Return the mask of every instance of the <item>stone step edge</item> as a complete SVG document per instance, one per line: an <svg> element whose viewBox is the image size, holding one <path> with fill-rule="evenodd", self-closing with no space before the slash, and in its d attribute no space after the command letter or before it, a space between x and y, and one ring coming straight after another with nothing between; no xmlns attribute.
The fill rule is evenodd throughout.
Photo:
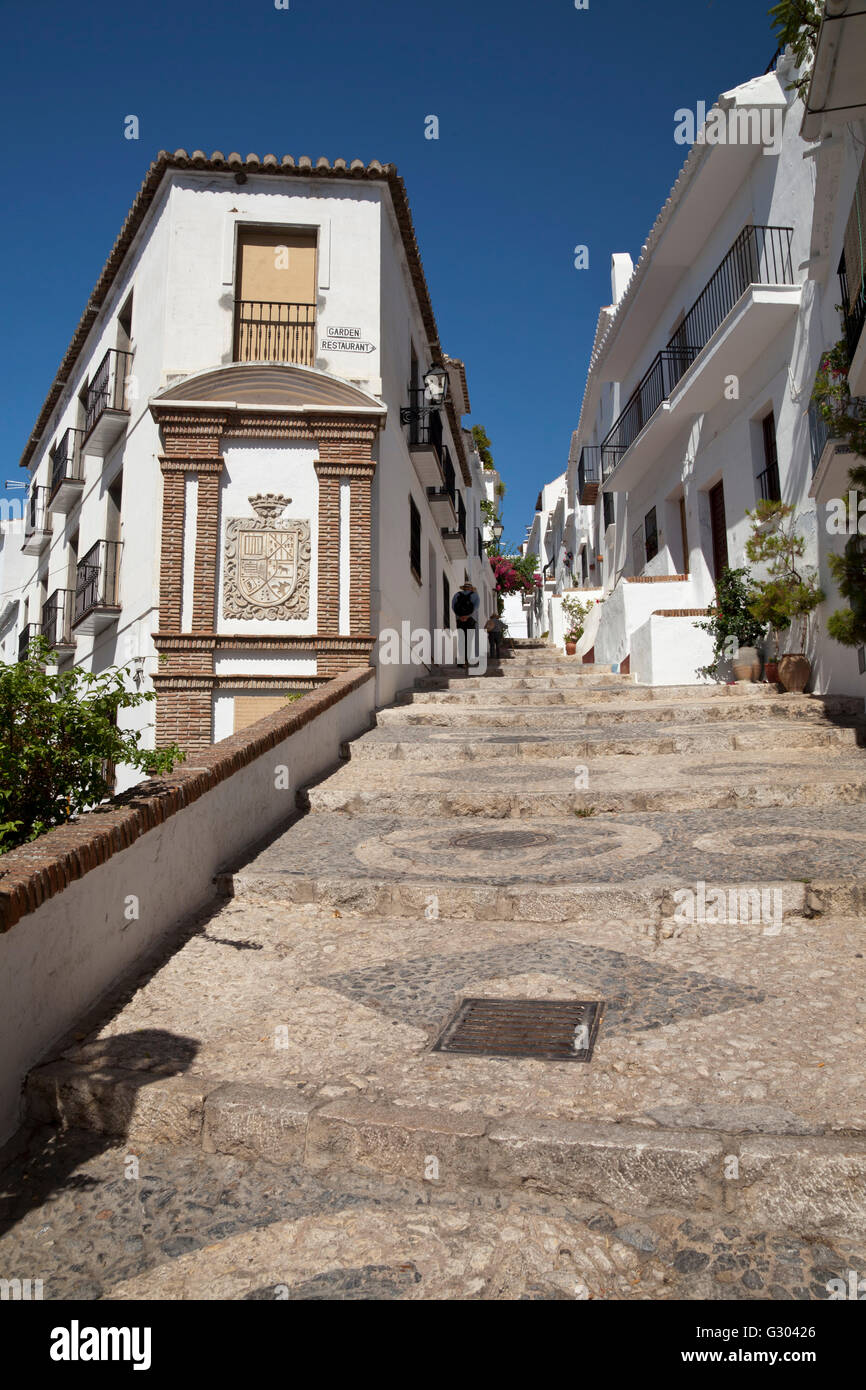
<svg viewBox="0 0 866 1390"><path fill-rule="evenodd" d="M387 880L379 878L311 877L285 870L217 874L214 881L217 891L227 897L246 897L298 904L323 904L360 917L428 919L435 903L435 920L461 921L562 923L571 926L598 925L600 913L615 925L636 925L658 939L674 933L678 903L673 894L693 885L687 878L637 880L625 887L620 883L551 884L523 881L519 885L495 883ZM854 916L866 911L866 878L751 879L743 876L734 881L715 879L705 882L706 895L720 890L726 893L781 891L783 921L827 915ZM754 930L764 932L764 924L756 924Z"/></svg>
<svg viewBox="0 0 866 1390"><path fill-rule="evenodd" d="M586 1120L565 1120L524 1112L492 1119L482 1114L400 1106L388 1100L303 1093L298 1089L223 1081L215 1077L170 1076L143 1086L141 1071L104 1068L95 1074L64 1060L36 1067L27 1080L28 1122L128 1139L131 1144L152 1143L199 1147L202 1151L277 1163L299 1163L314 1173L378 1173L455 1188L464 1185L508 1191L532 1190L566 1199L588 1200L633 1213L714 1210L760 1225L855 1234L866 1229L866 1136L727 1132Z"/></svg>
<svg viewBox="0 0 866 1390"><path fill-rule="evenodd" d="M609 815L708 809L728 810L797 808L806 806L857 805L866 801L866 778L857 778L852 768L849 781L826 780L816 783L788 782L772 785L762 781L709 787L667 786L633 791L606 791L542 792L498 790L488 791L431 789L412 793L403 788L367 788L361 784L347 788L330 788L325 784L300 790L296 796L297 809L316 815L366 813L375 807L383 814L410 813L455 818L483 815L505 820L531 820L572 815L599 818Z"/></svg>

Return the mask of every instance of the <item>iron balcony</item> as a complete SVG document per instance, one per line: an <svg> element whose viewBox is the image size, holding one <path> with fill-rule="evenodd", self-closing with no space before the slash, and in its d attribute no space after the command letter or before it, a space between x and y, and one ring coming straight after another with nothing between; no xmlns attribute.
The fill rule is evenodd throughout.
<svg viewBox="0 0 866 1390"><path fill-rule="evenodd" d="M115 621L120 611L119 588L120 542L101 540L92 547L78 564L73 625L77 633L96 634Z"/></svg>
<svg viewBox="0 0 866 1390"><path fill-rule="evenodd" d="M580 505L594 505L597 499L601 476L601 446L584 446L581 450L578 465L578 497Z"/></svg>
<svg viewBox="0 0 866 1390"><path fill-rule="evenodd" d="M25 537L21 548L26 554L39 555L49 542L52 531L48 506L49 486L38 486L32 489L27 505L25 516Z"/></svg>
<svg viewBox="0 0 866 1390"><path fill-rule="evenodd" d="M794 285L791 251L792 227L752 226L742 231L666 346L657 353L602 443L602 482L606 482L661 407L667 404L676 387L751 289L758 287L789 287ZM775 310L767 320L766 333L778 332L777 322L796 310L789 291L779 305L767 304ZM745 321L741 324L743 340L759 353L762 348L761 339ZM738 345L734 354L740 371L744 370L743 348ZM701 408L709 408L709 402L700 401Z"/></svg>
<svg viewBox="0 0 866 1390"><path fill-rule="evenodd" d="M88 452L104 458L126 429L129 419L129 381L133 358L132 352L110 349L106 353L95 373L87 392L85 412L84 441Z"/></svg>
<svg viewBox="0 0 866 1390"><path fill-rule="evenodd" d="M69 427L59 439L51 456L51 477L48 496L48 505L51 510L63 513L70 511L81 495L84 485L84 456L81 449L83 430Z"/></svg>
<svg viewBox="0 0 866 1390"><path fill-rule="evenodd" d="M75 640L72 630L75 602L75 591L70 589L56 589L50 596L42 608L42 632L46 641L53 650L64 649L74 650Z"/></svg>
<svg viewBox="0 0 866 1390"><path fill-rule="evenodd" d="M299 302L255 301L236 299L234 309L234 335L233 358L234 362L270 362L311 367L315 365L316 304Z"/></svg>

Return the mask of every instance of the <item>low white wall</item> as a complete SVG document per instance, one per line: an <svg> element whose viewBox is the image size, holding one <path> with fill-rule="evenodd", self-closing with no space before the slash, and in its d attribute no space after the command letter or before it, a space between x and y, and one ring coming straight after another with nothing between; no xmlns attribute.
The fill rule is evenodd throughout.
<svg viewBox="0 0 866 1390"><path fill-rule="evenodd" d="M712 658L713 644L710 634L698 629L695 618L652 616L631 634L630 672L638 683L650 685L689 685L707 682L707 678L698 677L697 669L709 664Z"/></svg>
<svg viewBox="0 0 866 1390"><path fill-rule="evenodd" d="M214 876L220 869L284 824L293 812L297 790L338 762L340 743L361 733L371 722L376 684L371 677L267 751L59 892L0 936L0 1145L10 1138L20 1123L21 1086L27 1073L73 1025L177 924L215 898ZM138 917L128 920L131 905L137 905Z"/></svg>
<svg viewBox="0 0 866 1390"><path fill-rule="evenodd" d="M648 583L632 583L622 579L604 601L596 641L596 661L603 663L621 663L630 652L633 633L647 621L656 609L693 608L702 606L695 594L692 581Z"/></svg>

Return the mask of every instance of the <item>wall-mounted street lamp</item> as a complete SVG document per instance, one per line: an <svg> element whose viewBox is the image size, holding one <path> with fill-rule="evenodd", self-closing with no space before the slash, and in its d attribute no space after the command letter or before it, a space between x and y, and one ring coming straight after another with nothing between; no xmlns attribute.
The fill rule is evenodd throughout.
<svg viewBox="0 0 866 1390"><path fill-rule="evenodd" d="M425 374L423 379L432 407L438 407L444 404L447 398L449 381L447 369L440 363L433 363Z"/></svg>

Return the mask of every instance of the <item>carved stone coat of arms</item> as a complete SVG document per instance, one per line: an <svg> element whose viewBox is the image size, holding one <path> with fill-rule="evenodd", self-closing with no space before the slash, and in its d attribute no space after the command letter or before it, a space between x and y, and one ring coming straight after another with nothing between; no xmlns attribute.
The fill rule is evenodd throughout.
<svg viewBox="0 0 866 1390"><path fill-rule="evenodd" d="M228 618L278 620L307 618L309 613L310 565L311 546L309 521L280 518L292 499L276 494L250 496L250 504L256 514L255 518L232 518L227 521L225 539L223 617Z"/></svg>

